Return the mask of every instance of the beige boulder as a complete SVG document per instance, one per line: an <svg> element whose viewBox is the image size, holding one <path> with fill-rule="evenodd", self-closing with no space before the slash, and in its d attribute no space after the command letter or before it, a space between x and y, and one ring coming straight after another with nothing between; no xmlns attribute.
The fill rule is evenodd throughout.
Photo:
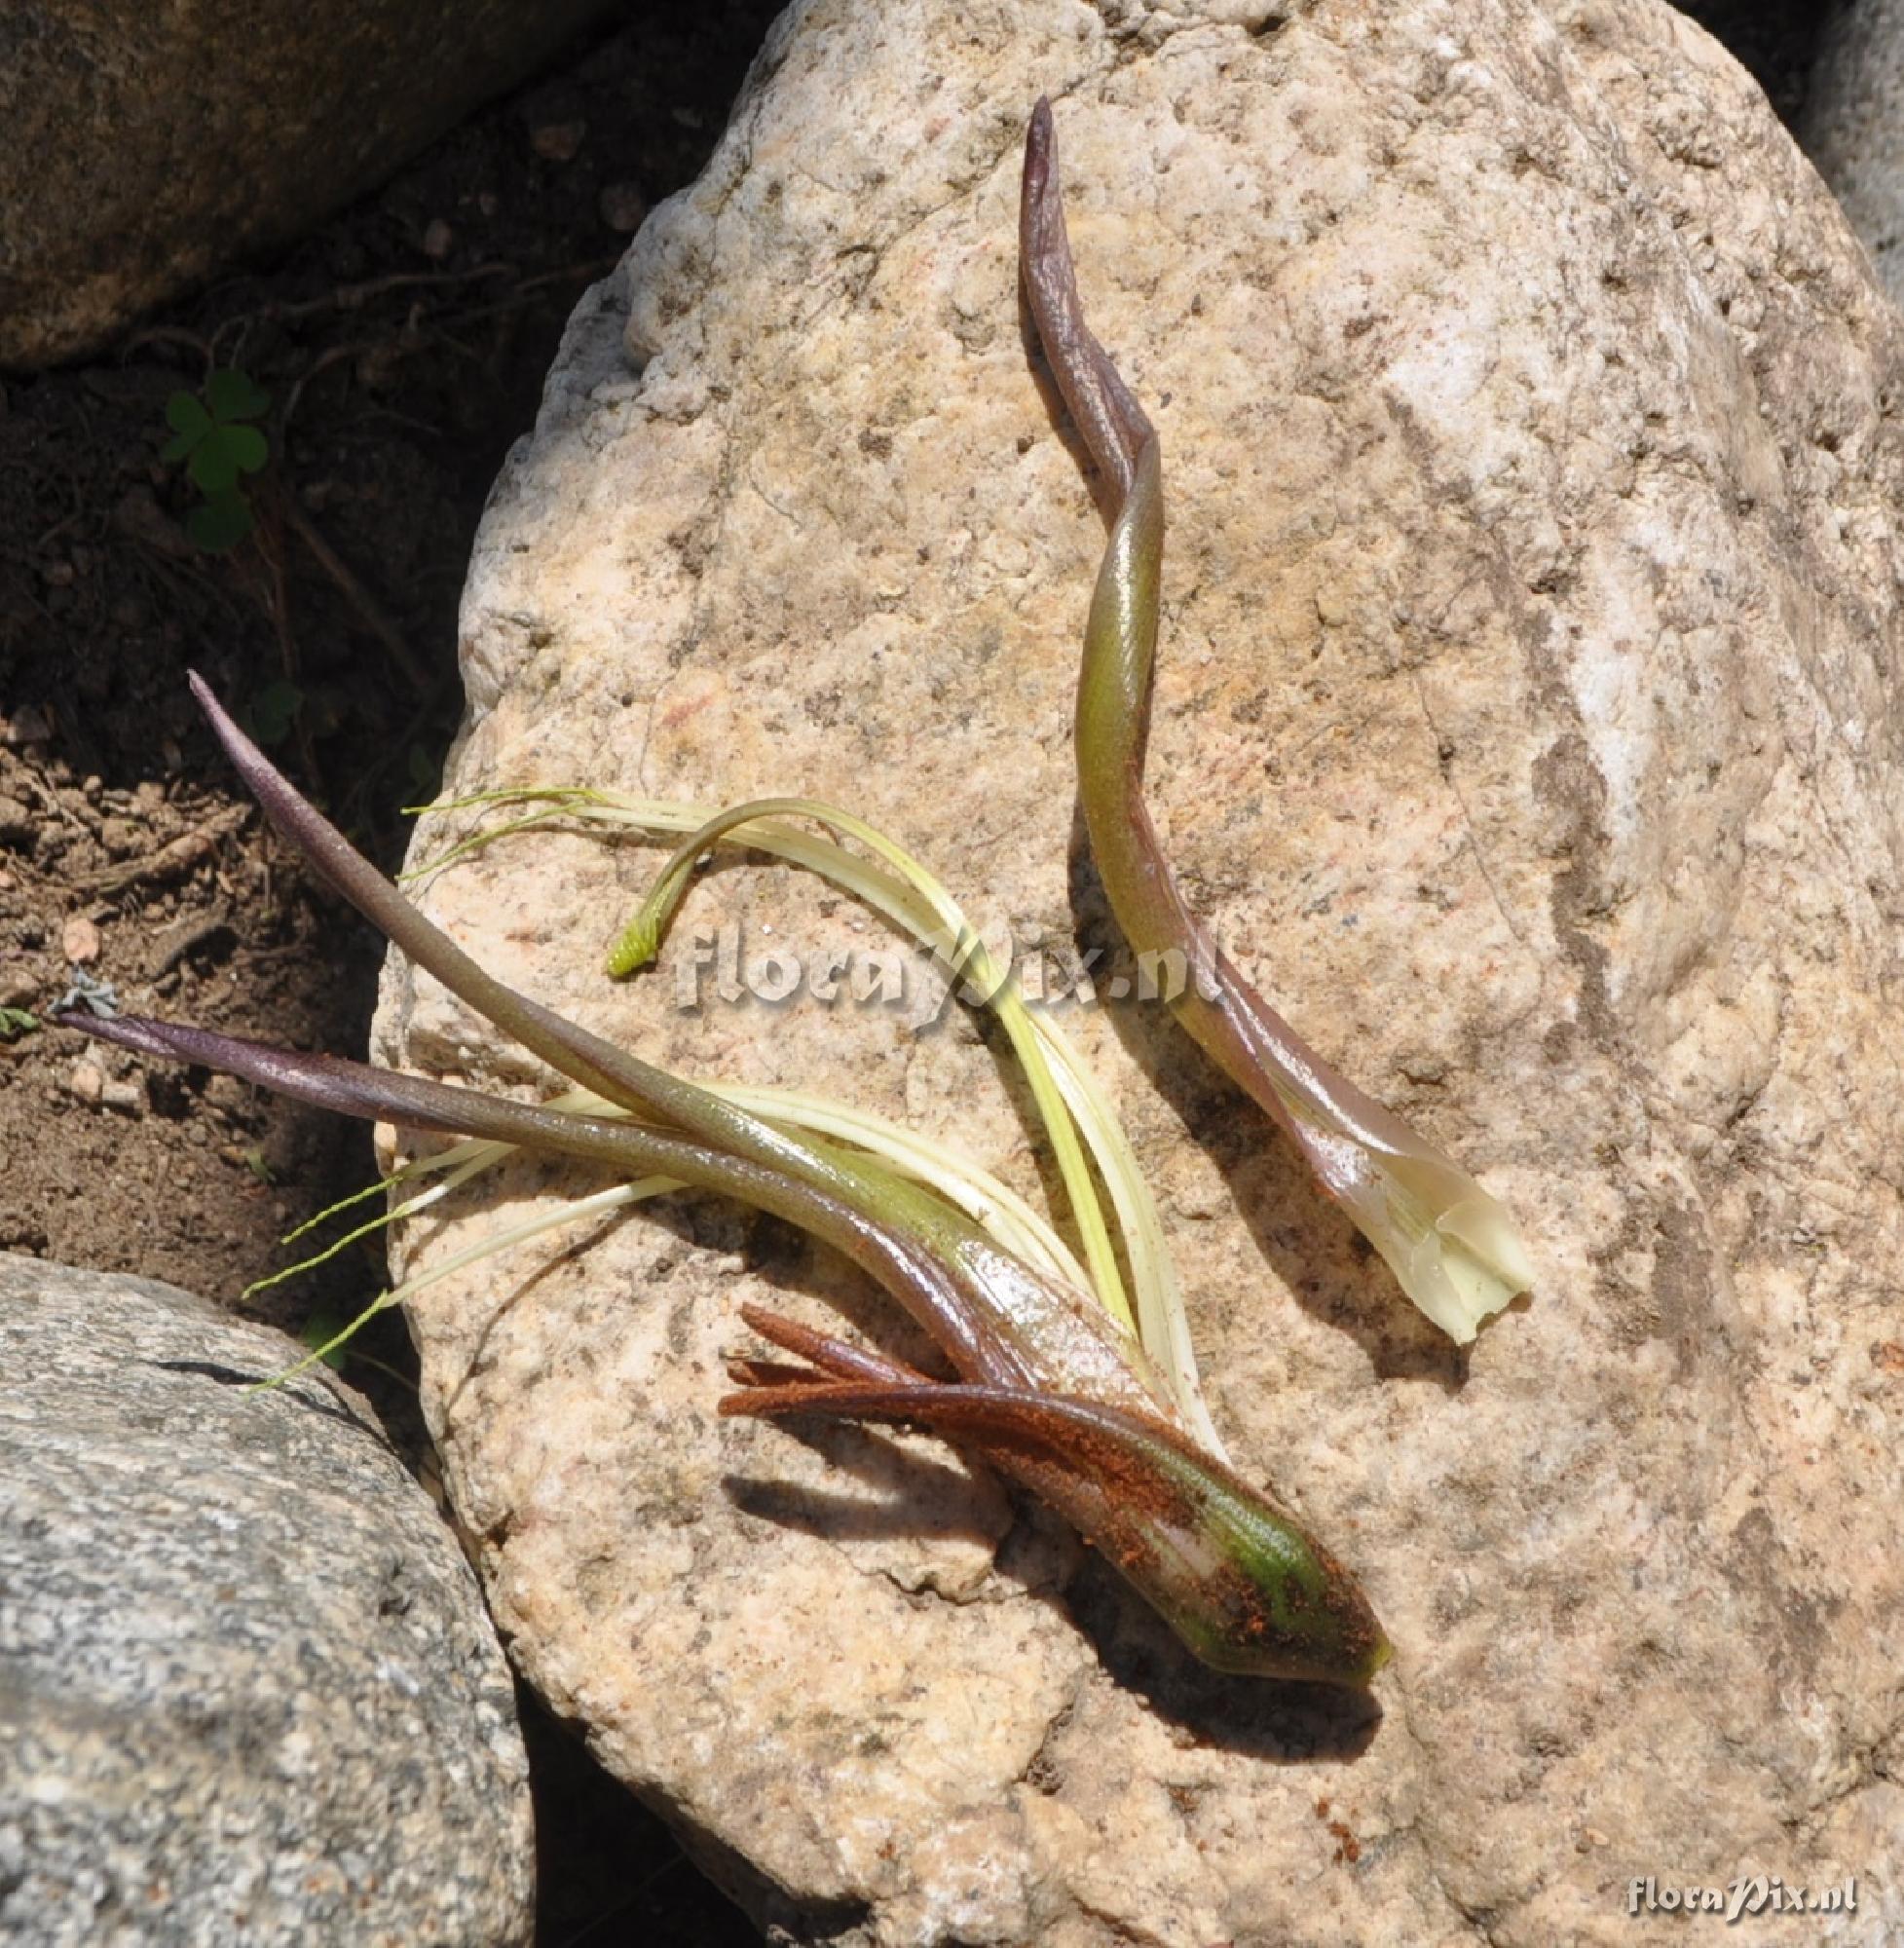
<svg viewBox="0 0 1904 1948"><path fill-rule="evenodd" d="M702 802L810 792L881 822L1017 942L1103 943L1102 902L1075 845L1068 725L1076 645L1104 532L1019 322L1014 234L1020 142L1035 95L1055 100L1072 237L1094 323L1158 419L1173 514L1151 796L1199 909L1323 1051L1484 1178L1524 1220L1539 1285L1462 1357L1416 1317L1272 1134L1153 1006L1064 1004L1122 1108L1163 1202L1224 1436L1353 1564L1399 1646L1371 1705L1200 1673L1068 1536L929 1442L720 1421L714 1411L746 1297L915 1349L877 1296L780 1228L702 1201L512 1252L418 1297L426 1401L496 1609L526 1675L764 1922L861 1943L1684 1940L1661 1896L1759 1873L1816 1892L1857 1877L1847 1941L1904 1930L1885 1862L1898 1857L1900 1247L1899 951L1899 328L1833 203L1731 58L1656 0L1323 0L1307 5L825 0L783 19L703 180L662 207L574 320L538 424L496 488L464 600L467 713L449 786L574 781ZM729 861L694 887L657 973L615 988L598 959L660 853L547 830L503 843L432 883L429 906L504 976L684 1072L820 1087L960 1143L1035 1194L1023 1094L969 1024L918 1007L721 999L710 961L732 924L740 956L885 946L878 922L787 868ZM382 1059L532 1093L549 1082L429 981L391 967L377 1040ZM421 1267L590 1179L529 1165L407 1246ZM1817 1940L1821 1923L1764 1915L1762 1938Z"/></svg>

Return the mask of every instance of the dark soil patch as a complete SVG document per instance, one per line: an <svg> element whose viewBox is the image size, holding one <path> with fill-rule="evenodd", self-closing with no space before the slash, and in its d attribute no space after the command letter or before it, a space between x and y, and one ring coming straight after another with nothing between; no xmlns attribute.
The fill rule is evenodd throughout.
<svg viewBox="0 0 1904 1948"><path fill-rule="evenodd" d="M45 1015L82 973L111 986L123 1006L307 1048L364 1048L381 943L305 877L240 792L186 694L184 670L200 668L302 785L388 866L403 846L402 805L428 795L458 717L455 611L476 521L509 443L529 429L564 322L586 284L612 267L643 211L698 171L773 13L775 0L628 10L636 22L574 54L563 68L456 129L384 188L280 255L148 321L101 359L0 389L0 1006ZM366 1131L200 1071L163 1071L53 1030L12 1033L0 1020L0 1249L163 1278L224 1301L289 1261L279 1236L374 1175ZM532 1712L544 1942L751 1942L754 1931L685 1863L671 1839L549 1719ZM205 553L184 530L199 496L163 452L169 396L200 389L210 366L239 366L269 393L270 465L250 487L254 532L227 553ZM382 1259L366 1247L245 1305L289 1330L357 1310L382 1284ZM412 1396L376 1365L350 1368L414 1448L423 1441ZM382 1367L415 1370L401 1323L388 1315L369 1336Z"/></svg>

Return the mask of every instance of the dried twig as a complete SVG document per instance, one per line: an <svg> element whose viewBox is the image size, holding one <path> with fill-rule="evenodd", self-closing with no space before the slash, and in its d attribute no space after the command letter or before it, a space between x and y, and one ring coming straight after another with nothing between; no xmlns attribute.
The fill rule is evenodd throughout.
<svg viewBox="0 0 1904 1948"><path fill-rule="evenodd" d="M197 827L171 841L154 852L79 877L75 883L87 891L111 894L135 884L178 879L209 857L221 840L237 832L249 820L251 807L246 805L226 806Z"/></svg>
<svg viewBox="0 0 1904 1948"><path fill-rule="evenodd" d="M432 687L429 672L392 618L329 543L298 501L288 483L280 499L284 523L295 533L390 655L417 695L427 694Z"/></svg>

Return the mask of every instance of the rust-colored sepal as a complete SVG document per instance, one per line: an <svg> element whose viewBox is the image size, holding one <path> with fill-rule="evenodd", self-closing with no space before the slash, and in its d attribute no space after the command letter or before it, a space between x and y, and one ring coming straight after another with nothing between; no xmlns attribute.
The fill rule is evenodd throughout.
<svg viewBox="0 0 1904 1948"><path fill-rule="evenodd" d="M1161 1614L1200 1661L1228 1672L1365 1687L1391 1655L1391 1646L1356 1581L1336 1558L1238 1476L1150 1416L1075 1398L973 1385L798 1379L776 1367L786 1384L747 1388L721 1400L722 1413L775 1417L798 1414L917 1426L953 1441L1021 1481L1073 1523ZM735 1377L750 1378L761 1367L739 1362Z"/></svg>

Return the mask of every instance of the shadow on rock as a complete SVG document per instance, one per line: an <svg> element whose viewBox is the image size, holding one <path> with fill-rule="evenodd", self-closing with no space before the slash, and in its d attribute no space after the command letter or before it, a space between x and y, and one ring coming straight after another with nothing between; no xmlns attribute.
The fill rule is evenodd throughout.
<svg viewBox="0 0 1904 1948"><path fill-rule="evenodd" d="M1038 1600L1055 1604L1091 1642L1108 1677L1163 1718L1187 1730L1202 1743L1281 1764L1354 1759L1369 1745L1382 1719L1381 1704L1368 1693L1330 1685L1268 1680L1220 1672L1200 1664L1163 1622L1101 1557L1088 1550L1066 1592L1039 1587L1017 1573L1009 1536L998 1548L995 1571ZM960 1470L902 1452L885 1437L843 1428L804 1428L783 1420L781 1430L859 1479L894 1489L892 1498L877 1502L816 1490L804 1485L728 1476L723 1485L744 1513L836 1542L900 1536L987 1538L970 1477ZM1025 1501L1021 1516L1036 1522L1035 1505Z"/></svg>
<svg viewBox="0 0 1904 1948"><path fill-rule="evenodd" d="M885 1437L860 1428L782 1420L776 1430L821 1457L830 1468L866 1484L869 1494L835 1493L785 1480L728 1475L723 1487L741 1513L835 1542L896 1538L995 1541L994 1527L983 1519L982 1492L966 1468L912 1453Z"/></svg>
<svg viewBox="0 0 1904 1948"><path fill-rule="evenodd" d="M1073 1615L1095 1646L1107 1675L1160 1717L1190 1732L1200 1743L1278 1764L1355 1760L1370 1745L1384 1716L1378 1700L1369 1692L1325 1684L1273 1680L1215 1671L1196 1660L1157 1615L1127 1590L1102 1558L1090 1555L1068 1592Z"/></svg>
<svg viewBox="0 0 1904 1948"><path fill-rule="evenodd" d="M1405 1299L1391 1271L1319 1184L1292 1143L1206 1057L1161 1003L1110 1007L1113 1029L1153 1088L1177 1115L1187 1134L1215 1163L1254 1243L1275 1275L1307 1312L1350 1334L1363 1348L1377 1378L1432 1380L1449 1394L1459 1393L1469 1374L1468 1349L1455 1346ZM1091 857L1081 808L1074 807L1068 856L1069 894L1077 942L1099 981L1136 963L1113 918Z"/></svg>
<svg viewBox="0 0 1904 1948"><path fill-rule="evenodd" d="M290 1383L273 1389L274 1393L317 1415L345 1423L369 1436L381 1445L388 1445L385 1435L320 1383ZM135 1363L163 1371L211 1380L222 1387L237 1388L243 1393L271 1381L276 1375L270 1370L243 1370L215 1361L186 1359L182 1360L151 1360Z"/></svg>

